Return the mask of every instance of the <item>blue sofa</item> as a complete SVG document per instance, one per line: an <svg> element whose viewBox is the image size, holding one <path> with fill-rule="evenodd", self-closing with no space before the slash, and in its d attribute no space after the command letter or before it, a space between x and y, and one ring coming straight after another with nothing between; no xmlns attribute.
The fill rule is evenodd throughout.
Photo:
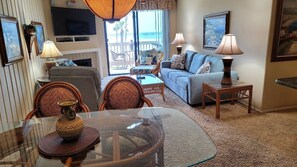
<svg viewBox="0 0 297 167"><path fill-rule="evenodd" d="M223 74L223 63L220 56L210 55L203 54L188 50L184 53L186 54L185 61L185 69L183 70L170 68L172 63L169 61L163 61L161 64L161 68L160 72L162 80L163 80L165 85L174 92L182 99L186 102L191 105L201 104L202 90L202 83L205 82L221 81ZM210 62L210 73L199 74L195 74L199 67L205 62ZM238 75L236 71L231 71L231 76L232 80L238 79ZM208 99L205 100L209 101Z"/></svg>

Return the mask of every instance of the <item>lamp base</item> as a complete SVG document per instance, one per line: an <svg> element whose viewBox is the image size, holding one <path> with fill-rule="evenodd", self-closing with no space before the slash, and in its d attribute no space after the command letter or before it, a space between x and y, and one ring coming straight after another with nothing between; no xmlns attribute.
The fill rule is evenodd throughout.
<svg viewBox="0 0 297 167"><path fill-rule="evenodd" d="M54 61L45 61L45 64L47 72L49 72L50 69L54 66L56 66L56 61L52 60Z"/></svg>
<svg viewBox="0 0 297 167"><path fill-rule="evenodd" d="M180 53L181 55L182 50L182 46L176 46L178 56Z"/></svg>
<svg viewBox="0 0 297 167"><path fill-rule="evenodd" d="M222 59L224 66L224 73L221 81L221 85L232 85L231 72L231 66L233 59L234 58L222 58Z"/></svg>

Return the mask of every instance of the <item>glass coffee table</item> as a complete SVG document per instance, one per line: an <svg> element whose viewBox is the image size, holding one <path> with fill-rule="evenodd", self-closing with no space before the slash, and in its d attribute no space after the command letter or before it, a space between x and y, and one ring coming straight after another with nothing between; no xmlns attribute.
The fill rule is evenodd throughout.
<svg viewBox="0 0 297 167"><path fill-rule="evenodd" d="M131 77L138 81L141 85L145 94L161 94L163 98L163 101L165 101L164 90L164 82L159 78L153 74L143 74L139 75L131 75Z"/></svg>

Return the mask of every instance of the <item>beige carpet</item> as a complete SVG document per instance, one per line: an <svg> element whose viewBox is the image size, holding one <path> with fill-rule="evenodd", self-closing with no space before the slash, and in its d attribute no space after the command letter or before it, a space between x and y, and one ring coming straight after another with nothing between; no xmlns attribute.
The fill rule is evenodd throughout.
<svg viewBox="0 0 297 167"><path fill-rule="evenodd" d="M284 111L268 113L259 113L253 110L251 114L247 114L247 108L237 103L235 105L225 104L221 105L221 119L215 119L215 105L211 104L206 106L206 109L201 109L201 106L191 107L183 101L171 91L166 88L165 91L166 102L163 101L161 95L149 95L147 96L153 103L157 107L167 107L176 108L185 113L199 124L209 135L217 146L217 154L215 158L204 163L198 166L262 166L289 166L297 166L297 110L291 111ZM186 156L186 153L181 153L181 156ZM102 82L104 86L106 80Z"/></svg>

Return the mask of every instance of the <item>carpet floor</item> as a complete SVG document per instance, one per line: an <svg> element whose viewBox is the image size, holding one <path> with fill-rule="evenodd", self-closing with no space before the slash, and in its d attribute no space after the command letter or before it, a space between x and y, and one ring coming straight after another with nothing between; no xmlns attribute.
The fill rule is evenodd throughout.
<svg viewBox="0 0 297 167"><path fill-rule="evenodd" d="M212 159L198 166L239 166L243 167L248 166L270 167L275 166L297 166L297 110L272 112L270 113L259 113L253 110L251 114L247 114L247 108L238 103L231 105L227 103L221 105L221 119L215 119L215 105L213 104L206 105L206 109L201 109L201 105L194 107L187 104L168 88L165 88L165 103L162 99L162 96L158 94L145 96L152 101L155 107L165 107L178 109L190 117L203 128L214 142L217 148L217 155ZM181 156L186 156L187 153L181 153ZM103 87L107 80L103 80Z"/></svg>

